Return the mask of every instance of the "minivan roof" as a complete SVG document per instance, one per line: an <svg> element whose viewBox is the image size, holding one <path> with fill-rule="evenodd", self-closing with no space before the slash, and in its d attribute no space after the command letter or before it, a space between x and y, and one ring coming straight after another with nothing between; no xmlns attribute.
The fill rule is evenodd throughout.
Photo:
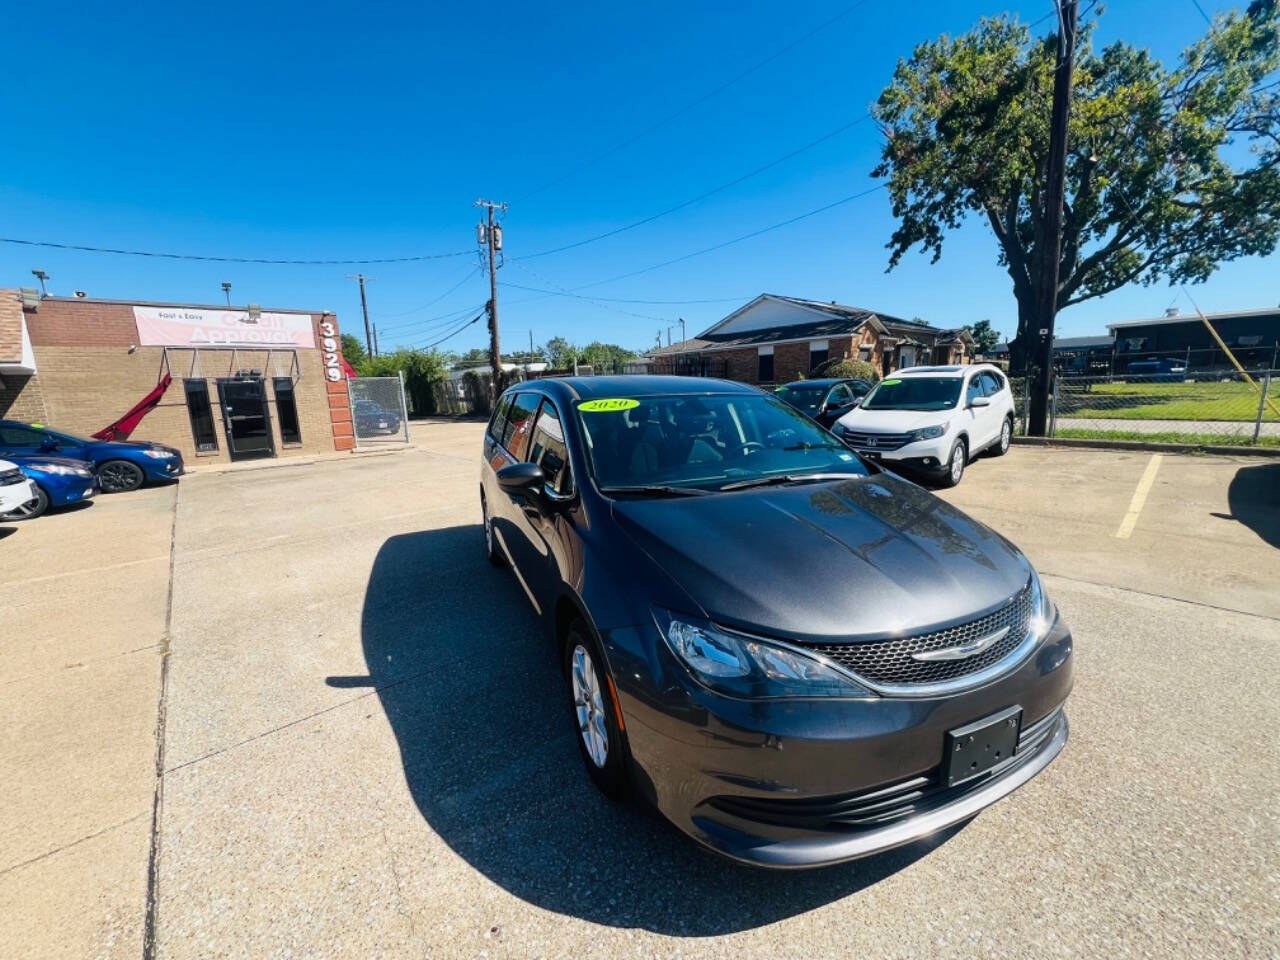
<svg viewBox="0 0 1280 960"><path fill-rule="evenodd" d="M747 384L711 378L651 375L610 375L586 377L549 377L513 385L512 389L537 389L554 393L557 384L579 398L635 397L662 394L748 394L761 392L756 387Z"/></svg>

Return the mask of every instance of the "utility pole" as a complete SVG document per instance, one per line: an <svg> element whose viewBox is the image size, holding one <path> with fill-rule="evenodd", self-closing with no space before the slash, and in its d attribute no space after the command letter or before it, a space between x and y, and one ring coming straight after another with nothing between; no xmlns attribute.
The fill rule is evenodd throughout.
<svg viewBox="0 0 1280 960"><path fill-rule="evenodd" d="M374 323L372 327L373 351L373 355L377 357L379 350L378 339L376 323Z"/></svg>
<svg viewBox="0 0 1280 960"><path fill-rule="evenodd" d="M667 331L667 345L669 348L672 344L671 332L672 330L672 325L668 325L666 329Z"/></svg>
<svg viewBox="0 0 1280 960"><path fill-rule="evenodd" d="M366 338L366 349L368 354L371 358L376 355L376 351L370 325L365 288L366 282L372 282L376 279L362 274L346 275L346 279L357 279L359 286Z"/></svg>
<svg viewBox="0 0 1280 960"><path fill-rule="evenodd" d="M529 331L529 362L533 362L534 354L534 349L533 334L531 328Z"/></svg>
<svg viewBox="0 0 1280 960"><path fill-rule="evenodd" d="M481 243L487 246L491 296L487 306L489 329L493 396L495 401L502 388L502 378L498 316L496 272L498 267L496 260L496 254L501 251L501 226L495 225L494 216L495 207L504 213L508 208L507 204L478 199L473 206L487 209L487 226L482 225L481 232L482 236Z"/></svg>
<svg viewBox="0 0 1280 960"><path fill-rule="evenodd" d="M685 321L682 317L678 320L681 330L681 338L682 348L683 350L683 345L687 339L685 328Z"/></svg>
<svg viewBox="0 0 1280 960"><path fill-rule="evenodd" d="M662 336L661 329L659 329L656 334L656 348L661 350L662 344Z"/></svg>
<svg viewBox="0 0 1280 960"><path fill-rule="evenodd" d="M1053 370L1053 336L1057 305L1063 208L1064 203L1068 129L1078 18L1078 0L1055 0L1059 17L1059 45L1055 73L1045 191L1045 199L1039 244L1039 259L1036 334L1039 338L1039 379L1031 398L1029 434L1040 437L1046 434L1050 389Z"/></svg>

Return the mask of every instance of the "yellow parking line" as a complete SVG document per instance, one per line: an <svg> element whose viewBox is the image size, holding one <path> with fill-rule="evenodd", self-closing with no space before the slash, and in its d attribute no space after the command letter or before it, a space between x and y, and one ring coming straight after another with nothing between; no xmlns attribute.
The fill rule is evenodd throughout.
<svg viewBox="0 0 1280 960"><path fill-rule="evenodd" d="M1162 454L1153 454L1150 459L1139 481L1132 498L1128 510L1114 536L1119 539L1129 539L1135 527L1148 495L1153 485L1163 458Z"/></svg>

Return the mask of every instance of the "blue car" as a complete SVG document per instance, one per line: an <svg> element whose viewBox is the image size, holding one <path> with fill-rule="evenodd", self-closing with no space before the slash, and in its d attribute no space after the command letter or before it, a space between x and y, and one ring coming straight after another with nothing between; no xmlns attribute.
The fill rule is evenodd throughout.
<svg viewBox="0 0 1280 960"><path fill-rule="evenodd" d="M47 511L92 498L96 492L96 480L92 471L83 461L44 455L23 455L13 454L6 458L17 465L27 478L34 481L37 497L11 513L0 516L0 520L10 521L32 519L41 515Z"/></svg>
<svg viewBox="0 0 1280 960"><path fill-rule="evenodd" d="M184 473L183 457L178 450L157 443L125 441L103 441L79 437L39 425L0 419L0 458L15 460L19 457L34 455L51 456L79 461L93 471L101 490L108 493L122 492L136 489L146 482L174 480Z"/></svg>

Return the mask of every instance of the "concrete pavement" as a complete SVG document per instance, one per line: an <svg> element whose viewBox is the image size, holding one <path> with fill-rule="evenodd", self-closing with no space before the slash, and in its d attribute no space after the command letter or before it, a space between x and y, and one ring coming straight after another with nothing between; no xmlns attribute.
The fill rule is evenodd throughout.
<svg viewBox="0 0 1280 960"><path fill-rule="evenodd" d="M1073 740L1044 775L957 831L882 857L804 875L753 872L705 854L651 813L604 801L581 772L554 659L513 576L484 563L476 497L480 424L415 424L415 450L402 456L187 478L178 497L158 881L154 903L158 957L963 956L1271 956L1280 937L1273 882L1280 865L1280 753L1271 734L1280 720L1275 680L1280 663L1278 463L1164 456L1127 539L1116 537L1151 455L1016 448L1006 458L975 461L961 486L944 495L1026 548L1076 633L1079 682L1069 706ZM28 866L0 872L0 956L139 956L152 779L119 760L118 780L138 788L108 813L140 817ZM63 763L59 716L23 694L27 751L4 756L9 781L41 777L41 763ZM4 816L3 838L54 831L65 795L85 826L121 785L90 799L51 791ZM157 705L158 652L146 651L150 689L117 691L95 673L98 703ZM41 576L92 553L90 542L71 552L40 538ZM92 506L106 537L132 501L115 497ZM164 554L160 511L132 570ZM126 739L145 761L155 749L139 719ZM39 629L42 608L23 605L17 632ZM125 632L112 607L99 607L100 633ZM44 693L66 700L50 667ZM5 641L5 656L21 660L26 645ZM6 599L40 587L18 584Z"/></svg>

